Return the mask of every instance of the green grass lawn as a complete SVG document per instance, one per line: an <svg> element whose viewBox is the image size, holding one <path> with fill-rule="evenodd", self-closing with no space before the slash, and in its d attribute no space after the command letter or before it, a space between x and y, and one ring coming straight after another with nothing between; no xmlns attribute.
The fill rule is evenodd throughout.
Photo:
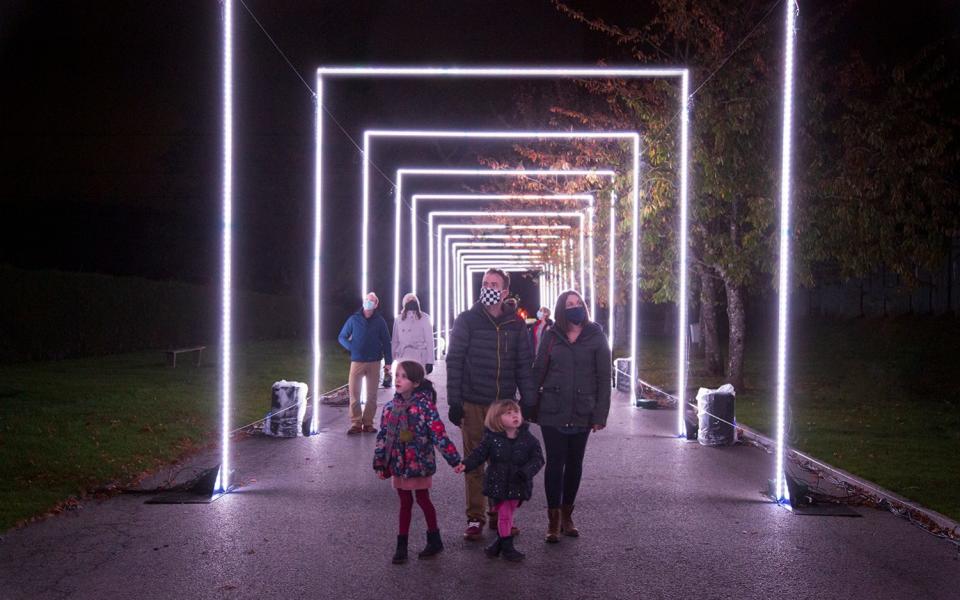
<svg viewBox="0 0 960 600"><path fill-rule="evenodd" d="M798 321L791 330L789 373L789 441L791 446L871 481L960 521L960 366L960 323L957 319L906 317L902 318L809 321ZM775 409L775 346L771 340L753 337L746 350L745 389L737 390L737 421L770 435ZM676 373L673 363L675 342L664 338L642 338L641 343L641 377L674 390ZM717 387L724 379L704 376L702 362L694 358L689 386Z"/></svg>
<svg viewBox="0 0 960 600"><path fill-rule="evenodd" d="M220 420L217 352L205 353L203 367L193 367L192 356L182 357L176 369L165 367L163 352L154 351L94 358L0 366L0 531L49 509L65 499L113 482L126 483L145 471L182 456L196 446L216 441ZM302 342L275 341L244 344L235 349L234 411L230 419L236 428L262 417L269 409L271 383L279 379L310 381L310 348ZM327 347L322 391L346 383L349 364L348 356L334 343Z"/></svg>

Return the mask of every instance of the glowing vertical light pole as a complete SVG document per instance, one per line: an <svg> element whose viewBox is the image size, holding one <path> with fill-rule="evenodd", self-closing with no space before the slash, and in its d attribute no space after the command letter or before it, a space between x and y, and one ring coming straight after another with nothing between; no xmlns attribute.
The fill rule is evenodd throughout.
<svg viewBox="0 0 960 600"><path fill-rule="evenodd" d="M595 246L594 248L596 233L594 227L595 206L591 206L589 210L589 225L588 229L590 233L589 246L589 254L588 259L592 273L595 273ZM593 319L596 319L596 280L595 275L591 277L590 300L590 311Z"/></svg>
<svg viewBox="0 0 960 600"><path fill-rule="evenodd" d="M784 88L781 161L781 182L780 205L781 212L779 262L777 365L777 396L775 482L775 501L780 502L786 501L784 473L786 381L789 270L790 202L793 101L793 80L794 62L795 20L798 7L794 0L786 1Z"/></svg>
<svg viewBox="0 0 960 600"><path fill-rule="evenodd" d="M579 260L580 266L579 270L580 290L581 293L585 298L588 292L585 284L586 280L585 275L586 267L585 246L585 230L582 225L579 232L580 244ZM592 213L588 218L592 224Z"/></svg>
<svg viewBox="0 0 960 600"><path fill-rule="evenodd" d="M687 239L688 217L688 171L687 167L688 153L687 139L689 120L689 76L685 72L682 77L681 140L680 173L681 171L680 192L681 199L680 208L680 249L678 310L678 366L677 393L678 400L677 423L678 436L685 438L685 429L684 416L686 403L687 333Z"/></svg>
<svg viewBox="0 0 960 600"><path fill-rule="evenodd" d="M637 398L636 389L639 361L637 343L638 330L640 326L638 312L638 300L639 258L638 245L640 212L639 207L640 164L639 149L639 141L633 144L633 172L632 207L634 223L634 232L632 236L632 278L630 283L631 297L631 334L630 339L631 365L630 398L631 404Z"/></svg>
<svg viewBox="0 0 960 600"><path fill-rule="evenodd" d="M310 435L319 433L319 399L322 363L320 303L322 219L322 170L321 166L322 154L322 106L321 102L323 80L318 77L315 104L316 115L315 120L316 149L315 154L315 197L313 255L313 282L312 315L314 324L312 342L313 357L312 372L312 411L310 427Z"/></svg>
<svg viewBox="0 0 960 600"><path fill-rule="evenodd" d="M223 238L222 261L221 370L221 460L220 471L214 486L216 492L225 492L230 487L230 451L229 438L232 383L231 379L232 309L232 243L233 223L232 219L233 187L233 61L232 53L233 35L233 0L225 0L223 16L224 21L223 40L223 138L222 229Z"/></svg>
<svg viewBox="0 0 960 600"><path fill-rule="evenodd" d="M608 266L608 342L613 356L614 338L615 300L615 265L616 225L615 219L616 205L616 192L611 193L609 213Z"/></svg>

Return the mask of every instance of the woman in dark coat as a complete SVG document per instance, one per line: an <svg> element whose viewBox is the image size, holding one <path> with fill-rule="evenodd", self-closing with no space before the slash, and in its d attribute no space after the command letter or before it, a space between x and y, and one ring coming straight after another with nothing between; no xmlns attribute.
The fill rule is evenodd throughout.
<svg viewBox="0 0 960 600"><path fill-rule="evenodd" d="M498 539L484 550L488 556L495 557L503 553L504 558L515 562L524 559L524 554L514 548L512 535L514 510L524 501L531 497L534 477L545 464L539 441L530 433L528 424L523 421L519 405L514 400L503 400L494 403L488 410L485 420L485 432L481 442L455 471L460 472L473 470L484 462L488 462L483 483L483 494L493 502L498 516Z"/></svg>
<svg viewBox="0 0 960 600"><path fill-rule="evenodd" d="M580 534L571 517L582 474L582 465L589 434L605 428L610 402L611 354L607 339L599 325L591 320L586 306L579 292L568 290L559 295L554 314L557 323L545 333L534 363L534 380L540 383L540 398L537 422L540 426L546 452L545 488L548 505L548 528L545 540L551 543L559 542L561 533L575 538Z"/></svg>

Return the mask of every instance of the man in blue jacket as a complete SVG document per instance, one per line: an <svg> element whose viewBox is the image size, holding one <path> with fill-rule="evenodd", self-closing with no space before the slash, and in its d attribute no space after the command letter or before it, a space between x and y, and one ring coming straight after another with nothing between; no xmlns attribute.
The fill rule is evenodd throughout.
<svg viewBox="0 0 960 600"><path fill-rule="evenodd" d="M350 401L351 428L346 432L350 435L362 433L377 433L373 424L377 409L377 392L379 385L379 372L381 359L385 360L385 370L389 373L392 361L391 339L384 318L376 312L379 302L378 297L372 292L366 295L363 302L363 308L350 316L343 326L337 340L351 355L351 361L348 385ZM361 415L360 400L361 385L365 378L367 386L365 404Z"/></svg>

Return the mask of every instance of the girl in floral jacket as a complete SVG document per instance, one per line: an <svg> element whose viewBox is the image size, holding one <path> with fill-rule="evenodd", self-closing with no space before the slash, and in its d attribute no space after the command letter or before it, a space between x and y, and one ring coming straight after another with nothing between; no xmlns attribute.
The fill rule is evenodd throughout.
<svg viewBox="0 0 960 600"><path fill-rule="evenodd" d="M402 361L397 366L394 383L396 391L394 398L384 407L373 460L373 469L382 480L391 477L400 500L399 528L396 551L391 562L395 564L406 563L408 536L414 498L422 510L428 527L426 548L418 554L419 558L432 557L443 550L435 509L430 499L429 491L436 468L434 446L438 447L445 460L454 468L460 464L460 455L448 437L436 408L436 394L431 383L425 379L424 367L415 361Z"/></svg>

